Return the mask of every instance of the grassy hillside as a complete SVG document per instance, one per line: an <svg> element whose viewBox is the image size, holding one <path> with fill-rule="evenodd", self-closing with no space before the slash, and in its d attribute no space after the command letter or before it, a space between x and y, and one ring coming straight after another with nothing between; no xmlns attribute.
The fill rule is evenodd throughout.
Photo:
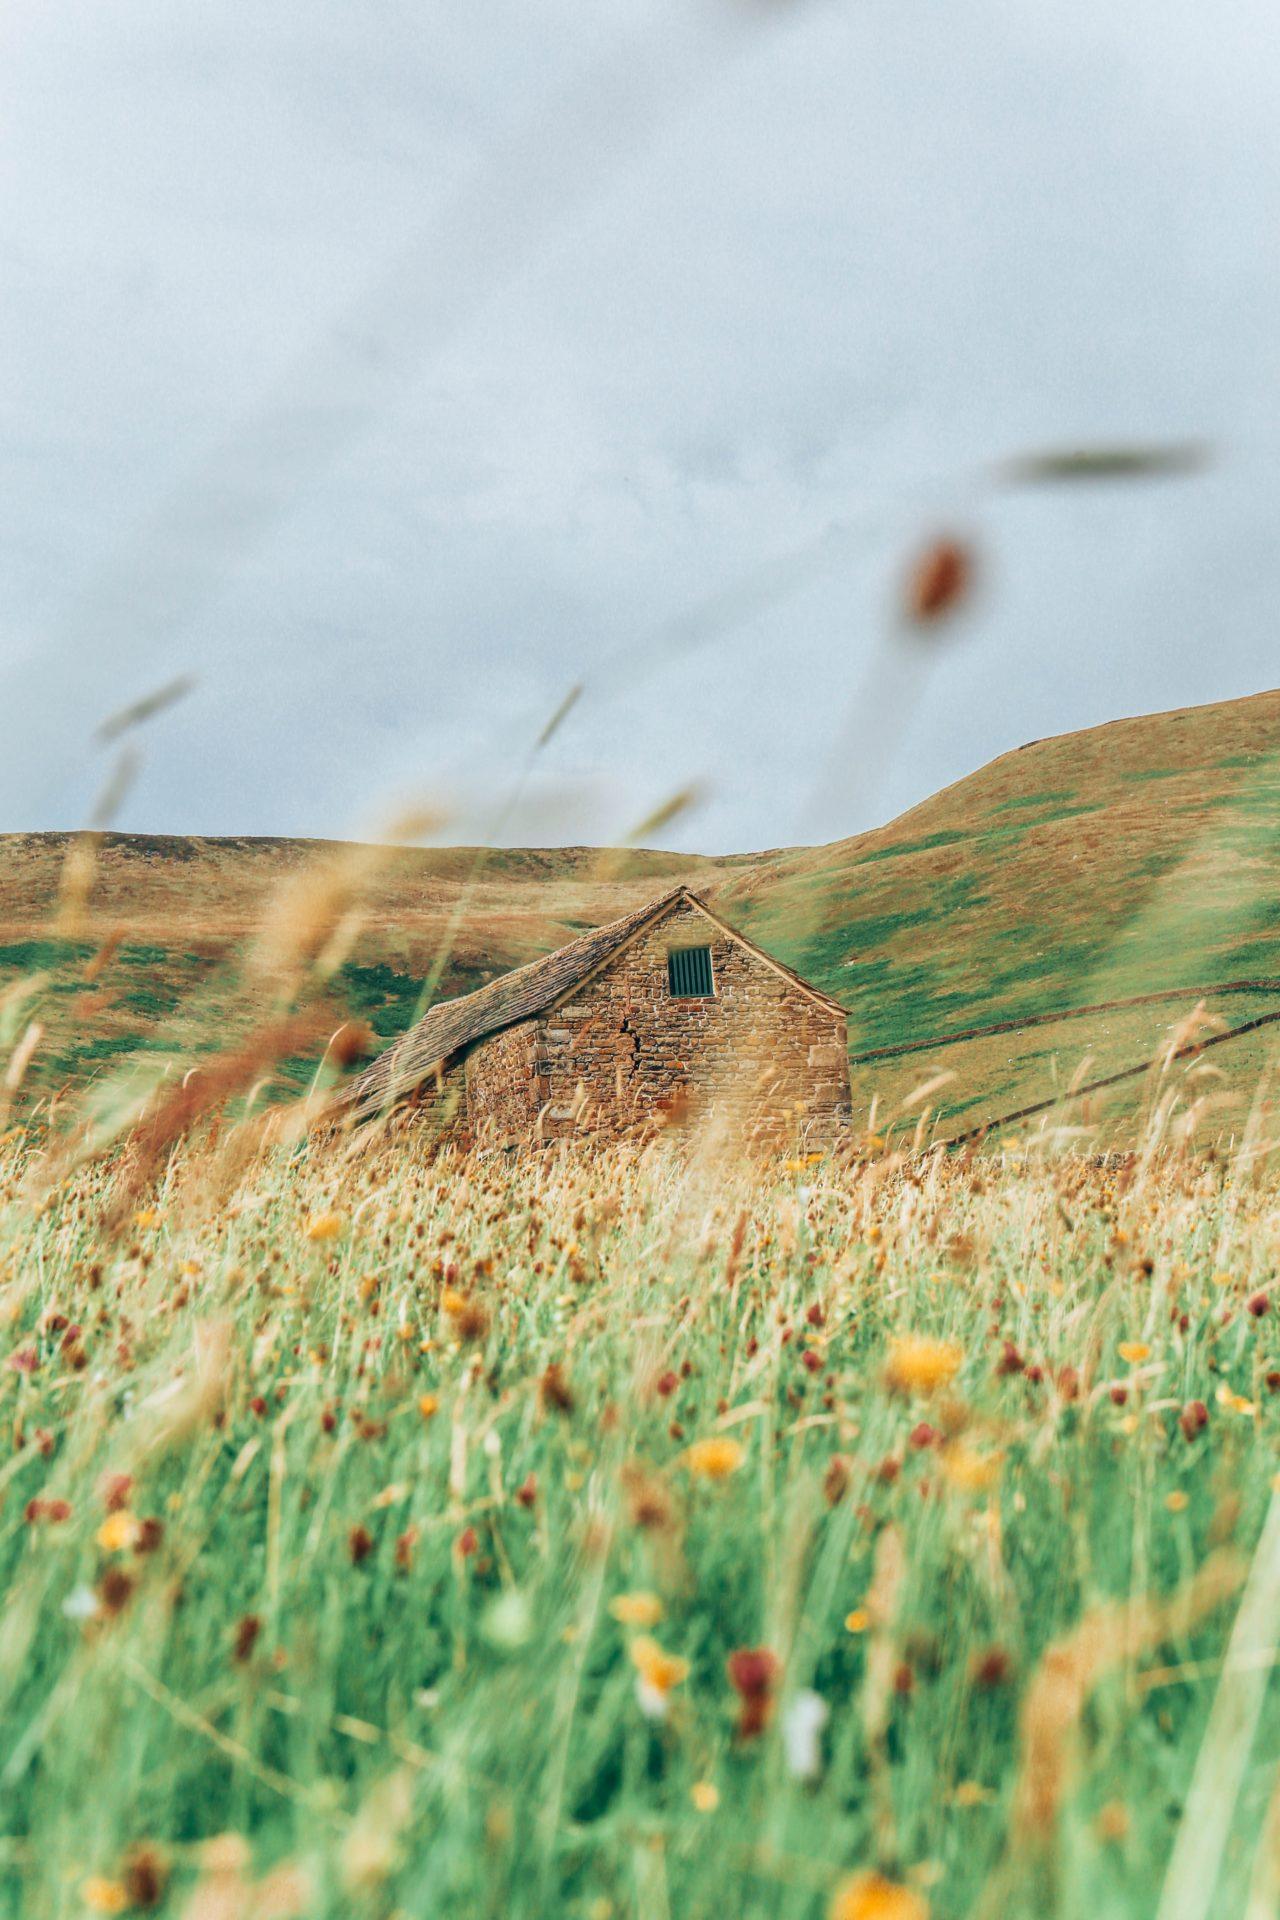
<svg viewBox="0 0 1280 1920"><path fill-rule="evenodd" d="M384 1038L408 1024L433 982L440 995L464 991L682 879L706 893L730 919L850 1006L852 1053L1156 991L1280 978L1280 692L1251 699L1132 720L1036 743L1005 755L881 829L827 846L722 858L590 850L399 850L359 877L364 919L328 982L333 1014L358 1013ZM263 979L244 960L284 890L304 898L310 873L362 859L359 851L300 841L110 836L98 847L81 917L59 933L58 901L74 836L0 836L0 984L43 976L37 998L44 1035L31 1070L35 1087L78 1082L125 1055L197 1058L263 1003ZM973 1124L1051 1093L1080 1069L1099 1076L1155 1052L1197 996L855 1067L860 1104L892 1117L910 1091L945 1072L952 1076L930 1101L944 1125ZM1269 1053L1267 1031L1214 1051L1213 1080L1253 1077ZM1266 1007L1262 999L1209 994L1209 1013L1234 1026ZM1098 1112L1126 1114L1143 1090L1141 1081L1117 1090Z"/></svg>
<svg viewBox="0 0 1280 1920"><path fill-rule="evenodd" d="M1035 743L1002 757L876 832L828 847L787 851L754 872L730 877L720 897L724 910L850 1006L854 1053L966 1027L1170 989L1280 976L1280 692L1245 700L1127 721ZM957 1073L939 1104L978 1120L1066 1082L1086 1054L1102 1052L1109 1072L1120 1050L1139 1061L1164 1044L1170 1026L1194 1004L1195 996L1161 1007L983 1043L855 1072L855 1086L865 1100L878 1089L887 1108L936 1069ZM1235 1025L1257 1009L1210 994L1208 1011ZM1246 1051L1223 1047L1214 1054L1215 1070L1228 1073ZM1261 1039L1246 1054L1251 1078L1267 1050Z"/></svg>

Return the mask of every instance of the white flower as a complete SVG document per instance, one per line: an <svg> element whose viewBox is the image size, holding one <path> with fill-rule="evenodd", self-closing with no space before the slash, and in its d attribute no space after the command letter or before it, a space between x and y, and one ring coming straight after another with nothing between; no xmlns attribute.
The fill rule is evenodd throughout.
<svg viewBox="0 0 1280 1920"><path fill-rule="evenodd" d="M100 1603L95 1593L87 1585L81 1584L72 1590L62 1604L60 1611L66 1619L82 1622L95 1618L100 1610Z"/></svg>
<svg viewBox="0 0 1280 1920"><path fill-rule="evenodd" d="M668 1693L656 1686L642 1674L638 1674L636 1682L637 1699L642 1713L649 1719L657 1721L665 1719L668 1713L669 1699Z"/></svg>
<svg viewBox="0 0 1280 1920"><path fill-rule="evenodd" d="M504 1592L492 1601L483 1617L482 1632L491 1645L502 1651L515 1651L527 1644L533 1633L532 1612L528 1601L523 1593L515 1589Z"/></svg>
<svg viewBox="0 0 1280 1920"><path fill-rule="evenodd" d="M793 1696L786 1706L782 1721L782 1734L788 1768L795 1778L805 1780L816 1779L822 1768L821 1734L829 1718L829 1707L825 1700L812 1690L802 1690Z"/></svg>

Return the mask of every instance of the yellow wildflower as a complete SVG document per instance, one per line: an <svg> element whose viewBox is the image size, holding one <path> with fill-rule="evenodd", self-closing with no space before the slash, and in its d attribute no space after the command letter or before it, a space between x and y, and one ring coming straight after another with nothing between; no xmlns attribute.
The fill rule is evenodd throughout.
<svg viewBox="0 0 1280 1920"><path fill-rule="evenodd" d="M870 1615L867 1609L859 1607L850 1611L845 1617L844 1626L849 1633L856 1635L865 1632L870 1624Z"/></svg>
<svg viewBox="0 0 1280 1920"><path fill-rule="evenodd" d="M96 1537L98 1545L106 1552L115 1552L125 1550L133 1544L137 1536L138 1524L132 1513L122 1509L109 1514L98 1529Z"/></svg>
<svg viewBox="0 0 1280 1920"><path fill-rule="evenodd" d="M339 1211L330 1211L312 1217L305 1228L305 1236L309 1241L320 1243L333 1240L340 1236L345 1226L345 1216Z"/></svg>
<svg viewBox="0 0 1280 1920"><path fill-rule="evenodd" d="M899 1882L893 1881L877 1872L858 1872L840 1883L833 1896L829 1910L829 1920L928 1920L929 1904L923 1896Z"/></svg>
<svg viewBox="0 0 1280 1920"><path fill-rule="evenodd" d="M702 1813L710 1813L715 1811L719 1805L720 1799L718 1788L710 1780L700 1780L693 1783L690 1792L690 1798L695 1809Z"/></svg>
<svg viewBox="0 0 1280 1920"><path fill-rule="evenodd" d="M641 1679L657 1694L664 1696L686 1679L689 1671L689 1663L682 1658L666 1652L657 1641L646 1635L637 1637L630 1645L630 1657Z"/></svg>
<svg viewBox="0 0 1280 1920"><path fill-rule="evenodd" d="M1150 1358L1151 1350L1147 1343L1138 1341L1127 1341L1119 1343L1118 1350L1120 1356L1128 1365L1138 1365Z"/></svg>
<svg viewBox="0 0 1280 1920"><path fill-rule="evenodd" d="M905 1335L891 1341L884 1381L892 1390L905 1393L930 1394L948 1386L958 1373L963 1361L963 1349L957 1344L917 1335Z"/></svg>
<svg viewBox="0 0 1280 1920"><path fill-rule="evenodd" d="M439 1408L439 1399L436 1394L428 1392L421 1395L418 1401L418 1410L424 1421L429 1420L434 1417Z"/></svg>
<svg viewBox="0 0 1280 1920"><path fill-rule="evenodd" d="M741 1443L729 1436L713 1436L695 1442L687 1449L686 1458L689 1469L697 1476L712 1480L720 1480L733 1474L742 1464L745 1457L745 1450Z"/></svg>
<svg viewBox="0 0 1280 1920"><path fill-rule="evenodd" d="M118 1914L124 1912L130 1904L128 1892L121 1882L95 1875L89 1877L83 1884L81 1891L84 1902L91 1912L99 1914Z"/></svg>
<svg viewBox="0 0 1280 1920"><path fill-rule="evenodd" d="M147 1207L136 1210L133 1216L134 1226L141 1230L148 1230L157 1226L160 1219L159 1211L152 1207Z"/></svg>
<svg viewBox="0 0 1280 1920"><path fill-rule="evenodd" d="M1252 1417L1256 1412L1255 1403L1235 1392L1224 1383L1217 1389L1216 1400L1220 1406L1243 1417Z"/></svg>
<svg viewBox="0 0 1280 1920"><path fill-rule="evenodd" d="M952 1486L963 1492L978 1493L986 1491L995 1485L1000 1473L1001 1457L998 1453L984 1455L965 1445L959 1443L945 1449L942 1464L944 1473Z"/></svg>
<svg viewBox="0 0 1280 1920"><path fill-rule="evenodd" d="M612 1617L623 1626L648 1629L656 1626L662 1616L663 1610L661 1600L654 1594L644 1590L616 1595L609 1603L608 1609Z"/></svg>
<svg viewBox="0 0 1280 1920"><path fill-rule="evenodd" d="M1185 1510L1189 1503L1189 1497L1185 1491L1180 1489L1175 1489L1166 1496L1164 1505L1170 1513L1179 1513Z"/></svg>

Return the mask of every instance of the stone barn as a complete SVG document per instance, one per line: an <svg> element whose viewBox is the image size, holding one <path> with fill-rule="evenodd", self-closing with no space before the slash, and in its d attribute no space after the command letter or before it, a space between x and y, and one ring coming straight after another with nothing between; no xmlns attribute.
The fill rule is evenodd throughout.
<svg viewBox="0 0 1280 1920"><path fill-rule="evenodd" d="M724 1127L739 1140L822 1146L836 1138L851 1116L845 1009L724 923L689 889L680 887L465 996L438 1003L352 1084L345 1101L357 1119L371 1118L411 1102L428 1125L460 1127L475 1142L509 1143L578 1135L613 1139L671 1125Z"/></svg>

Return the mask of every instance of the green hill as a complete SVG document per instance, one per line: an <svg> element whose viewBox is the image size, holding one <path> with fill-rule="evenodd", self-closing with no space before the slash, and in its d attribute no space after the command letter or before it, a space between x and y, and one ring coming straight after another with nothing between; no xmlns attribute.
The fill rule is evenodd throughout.
<svg viewBox="0 0 1280 1920"><path fill-rule="evenodd" d="M40 1021L29 1086L43 1093L103 1073L126 1057L184 1064L216 1050L280 997L269 930L359 897L363 919L328 967L328 1012L360 1014L384 1038L410 1021L432 983L439 994L459 993L684 879L708 895L729 919L849 1005L857 1100L881 1125L914 1117L905 1095L944 1072L953 1076L927 1100L936 1124L949 1133L1147 1059L1204 991L1209 1014L1234 1027L1280 1006L1280 694L1114 723L1010 752L879 830L830 845L724 858L587 850L364 850L305 841L109 836L91 849L78 835L0 836L0 1044ZM1207 1090L1216 1126L1239 1124L1224 1098L1252 1085L1271 1050L1268 1026L1181 1068L1184 1100ZM1172 999L884 1058L885 1051L977 1026L1014 1022L1166 991ZM1150 1092L1141 1079L1123 1082L1095 1111L1111 1127ZM85 864L83 911L58 915L69 859ZM284 1075L296 1083L310 1068L301 1058Z"/></svg>
<svg viewBox="0 0 1280 1920"><path fill-rule="evenodd" d="M1001 1022L1163 990L1211 988L1242 979L1280 979L1280 692L1250 699L1130 720L1030 744L1000 758L869 836L776 856L767 871L728 880L722 898L726 910L851 1007L854 1054L979 1024ZM877 1087L890 1104L937 1069L958 1076L939 1097L944 1113L975 1121L1054 1092L1092 1052L1090 1078L1143 1059L1164 1044L1170 1024L1195 1005L1194 990L1181 1001L910 1057L899 1072L882 1063L854 1073L864 1099ZM1251 1082L1267 1048L1263 1038L1214 1049L1214 1072ZM1210 991L1208 1010L1235 1026L1269 1005ZM1111 1105L1131 1109L1135 1090L1129 1086Z"/></svg>

